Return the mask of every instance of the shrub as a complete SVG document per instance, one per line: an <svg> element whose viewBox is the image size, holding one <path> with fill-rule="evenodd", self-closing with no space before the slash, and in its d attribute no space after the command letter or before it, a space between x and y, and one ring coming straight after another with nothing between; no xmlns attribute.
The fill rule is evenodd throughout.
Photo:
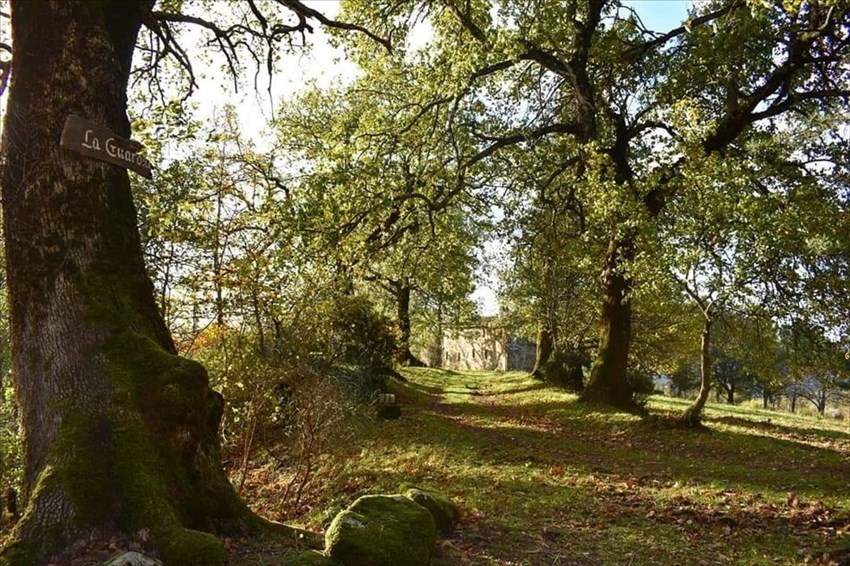
<svg viewBox="0 0 850 566"><path fill-rule="evenodd" d="M543 380L563 387L571 391L581 391L583 388L584 368L590 365L590 360L586 353L579 351L572 351L556 350L550 358L542 367L541 376Z"/></svg>
<svg viewBox="0 0 850 566"><path fill-rule="evenodd" d="M376 312L370 302L364 298L355 296L344 296L335 300L331 310L330 326L331 334L331 359L339 363L369 368L390 366L397 347L391 324L388 318Z"/></svg>

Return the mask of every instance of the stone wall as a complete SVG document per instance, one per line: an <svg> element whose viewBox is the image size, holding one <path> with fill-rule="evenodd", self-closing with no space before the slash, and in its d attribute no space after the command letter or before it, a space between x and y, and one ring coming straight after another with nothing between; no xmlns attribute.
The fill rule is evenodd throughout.
<svg viewBox="0 0 850 566"><path fill-rule="evenodd" d="M535 357L535 345L528 341L511 337L506 329L484 321L480 327L450 330L444 334L442 352L442 368L456 370L492 370L501 371L510 370L531 371Z"/></svg>

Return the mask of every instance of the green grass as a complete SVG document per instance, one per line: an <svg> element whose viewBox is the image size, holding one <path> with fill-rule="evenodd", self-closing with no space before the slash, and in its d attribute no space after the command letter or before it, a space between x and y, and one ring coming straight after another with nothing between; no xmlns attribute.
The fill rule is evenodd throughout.
<svg viewBox="0 0 850 566"><path fill-rule="evenodd" d="M403 369L408 381L389 384L403 408L403 419L392 421L352 418L354 439L347 437L315 461L315 474L298 506L283 497L292 476L283 459L293 456L277 446L257 446L243 496L259 514L320 533L338 512L364 493L395 493L404 482L439 490L458 502L464 513L454 534L439 540L434 566L539 565L633 565L801 564L807 554L850 545L850 429L847 422L734 406L707 404L704 431L678 427L670 417L682 413L690 400L651 396L646 419L576 402L576 396L532 379L525 373L460 372L432 369ZM294 549L283 539L224 539L232 564L259 566L289 563Z"/></svg>
<svg viewBox="0 0 850 566"><path fill-rule="evenodd" d="M466 513L456 534L439 542L437 564L800 564L806 551L850 544L850 433L843 423L752 409L709 404L706 413L707 432L671 427L669 419L644 419L575 403L576 396L532 380L526 374L410 369L403 372L410 382L391 385L403 407L402 420L370 423L362 429L343 474L314 497L313 508L298 518L307 528L322 529L333 515L326 508L338 509L364 493L392 492L405 481L441 490L460 503ZM688 401L652 396L649 412L662 416L684 410Z"/></svg>

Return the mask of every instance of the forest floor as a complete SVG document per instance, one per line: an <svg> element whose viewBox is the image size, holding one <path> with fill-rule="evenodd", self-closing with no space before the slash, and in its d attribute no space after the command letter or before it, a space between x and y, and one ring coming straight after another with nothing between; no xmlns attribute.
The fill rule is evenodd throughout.
<svg viewBox="0 0 850 566"><path fill-rule="evenodd" d="M439 540L433 566L542 565L734 565L828 563L817 558L826 550L850 547L850 426L844 421L724 405L707 405L704 431L678 427L673 420L688 404L687 400L651 396L648 419L576 403L576 396L516 372L457 372L433 369L402 370L408 381L389 384L402 407L401 420L378 421L367 417L352 418L349 427L323 455L315 455L301 496L296 499L291 464L303 458L261 439L256 443L244 479L241 466L231 470L232 479L252 508L265 517L317 532L312 544L321 544L321 534L337 513L363 494L396 493L402 483L410 483L443 492L460 505L464 513L456 532ZM280 541L224 539L233 565L276 566L289 563L294 550ZM110 555L111 546L96 555Z"/></svg>
<svg viewBox="0 0 850 566"><path fill-rule="evenodd" d="M302 500L296 516L281 511L281 491L287 482L276 478L271 467L254 467L246 482L244 494L259 513L320 532L335 514L361 494L394 492L406 482L441 491L456 501L465 512L456 533L438 542L436 565L802 564L826 549L850 546L850 431L846 422L729 406L708 404L704 432L676 427L671 418L688 406L685 400L654 396L649 399L649 419L578 404L574 395L531 379L527 374L411 369L403 372L410 382L391 384L404 411L401 420L368 422L357 429L357 437L346 442L349 457L336 462L336 474L317 483ZM250 544L234 547L234 564L279 564L282 557Z"/></svg>

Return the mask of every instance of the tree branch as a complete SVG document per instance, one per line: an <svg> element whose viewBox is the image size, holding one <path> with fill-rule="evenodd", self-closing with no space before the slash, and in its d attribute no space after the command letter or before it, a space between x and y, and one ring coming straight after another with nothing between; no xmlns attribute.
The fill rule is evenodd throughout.
<svg viewBox="0 0 850 566"><path fill-rule="evenodd" d="M636 62L652 50L662 46L671 40L688 32L694 28L711 22L739 8L745 7L745 3L740 1L735 1L715 11L693 19L684 25L674 29L654 39L639 45L633 48L627 53L627 57L630 62Z"/></svg>
<svg viewBox="0 0 850 566"><path fill-rule="evenodd" d="M300 0L277 0L283 5L289 8L296 13L303 17L314 18L326 27L348 31L355 31L364 34L371 39L385 47L388 52L393 52L390 38L383 38L363 27L355 24L329 19L321 13L304 5Z"/></svg>
<svg viewBox="0 0 850 566"><path fill-rule="evenodd" d="M275 0L279 4L294 14L296 22L291 24L272 22L269 15L263 12L254 0L247 0L248 12L240 23L225 27L203 17L169 11L151 11L145 19L144 25L152 32L160 43L152 49L153 62L142 70L155 73L156 67L163 58L171 56L189 76L189 96L197 86L191 60L187 51L181 44L174 29L175 25L185 24L199 27L212 35L210 43L216 44L226 60L229 72L234 82L234 89L238 89L237 79L239 72L240 50L244 49L257 65L257 75L263 59L270 78L273 74L276 44L292 33L314 32L307 19L314 19L326 27L362 33L391 51L391 42L361 26L328 18L320 12L303 4L300 0ZM249 22L251 14L256 21L253 25ZM265 45L261 47L254 42L260 42ZM259 56L264 50L264 58Z"/></svg>
<svg viewBox="0 0 850 566"><path fill-rule="evenodd" d="M523 142L541 138L554 133L578 135L582 130L577 124L571 123L557 123L538 128L527 132L519 132L507 137L492 138L488 138L488 141L496 140L484 149L475 154L465 163L465 167L469 167L486 158L501 149Z"/></svg>

